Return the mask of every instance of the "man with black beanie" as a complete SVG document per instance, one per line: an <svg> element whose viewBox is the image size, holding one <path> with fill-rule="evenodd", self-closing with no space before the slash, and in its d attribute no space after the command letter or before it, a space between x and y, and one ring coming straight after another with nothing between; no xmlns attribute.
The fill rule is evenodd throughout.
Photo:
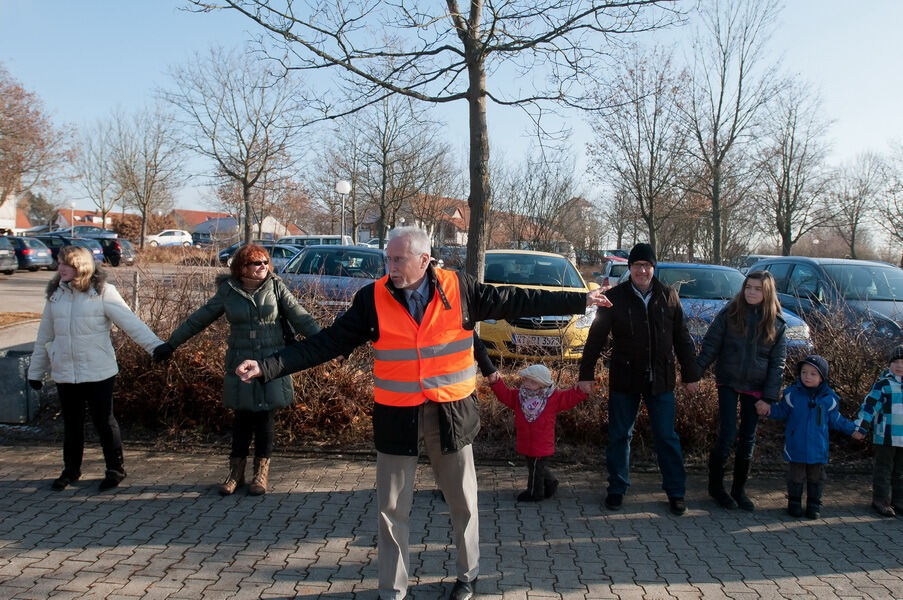
<svg viewBox="0 0 903 600"><path fill-rule="evenodd" d="M654 277L656 261L654 249L648 243L638 243L631 249L628 260L630 279L605 292L613 306L610 310L598 311L588 336L580 366L579 387L586 393L591 393L596 363L611 334L611 359L609 373L609 424L606 456L608 487L605 505L611 510L620 509L629 484L629 456L633 430L641 399L646 403L653 432L657 456L671 512L678 516L687 512L684 500L686 478L680 441L674 428L675 416L675 354L680 364L682 381L691 393L695 393L700 376L695 361L695 347L688 332L677 292Z"/></svg>

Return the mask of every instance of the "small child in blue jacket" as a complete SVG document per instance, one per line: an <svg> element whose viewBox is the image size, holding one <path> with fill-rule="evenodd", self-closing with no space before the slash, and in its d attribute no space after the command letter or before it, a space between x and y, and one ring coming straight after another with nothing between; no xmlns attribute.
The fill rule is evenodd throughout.
<svg viewBox="0 0 903 600"><path fill-rule="evenodd" d="M829 365L823 357L811 354L797 364L797 380L783 391L781 400L770 406L761 401L757 404L762 415L786 421L784 455L788 463L788 513L796 518L802 516L802 495L804 482L807 490L806 516L811 519L819 518L825 475L825 466L828 462L829 429L839 430L859 441L864 438L864 433L838 412L838 395L828 385Z"/></svg>

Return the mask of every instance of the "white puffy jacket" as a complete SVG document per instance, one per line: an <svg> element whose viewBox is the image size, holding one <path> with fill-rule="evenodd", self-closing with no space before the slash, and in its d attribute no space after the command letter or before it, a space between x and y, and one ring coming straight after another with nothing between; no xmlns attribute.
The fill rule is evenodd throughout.
<svg viewBox="0 0 903 600"><path fill-rule="evenodd" d="M129 308L113 285L105 283L100 294L92 287L85 293L72 288L66 283L60 283L47 300L38 331L28 373L28 380L40 380L49 369L52 380L57 383L77 383L101 381L113 376L119 371L110 336L111 324L115 324L150 354L156 346L164 343Z"/></svg>

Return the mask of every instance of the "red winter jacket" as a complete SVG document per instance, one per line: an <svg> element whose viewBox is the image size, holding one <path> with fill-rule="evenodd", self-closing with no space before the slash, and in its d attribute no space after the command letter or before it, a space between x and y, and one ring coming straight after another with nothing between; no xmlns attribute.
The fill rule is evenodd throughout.
<svg viewBox="0 0 903 600"><path fill-rule="evenodd" d="M516 450L519 454L535 458L553 455L555 450L555 427L557 413L573 408L586 398L586 394L575 387L567 390L555 390L547 401L546 407L536 420L531 423L526 420L520 407L518 389L509 388L500 378L491 388L499 401L515 411L516 445Z"/></svg>

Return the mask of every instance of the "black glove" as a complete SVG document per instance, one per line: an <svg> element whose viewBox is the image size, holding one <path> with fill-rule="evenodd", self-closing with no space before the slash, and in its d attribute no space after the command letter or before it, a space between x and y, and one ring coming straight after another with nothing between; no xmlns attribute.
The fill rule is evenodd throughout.
<svg viewBox="0 0 903 600"><path fill-rule="evenodd" d="M28 383L30 387L34 390L41 390L43 386L43 384L41 380L28 380Z"/></svg>
<svg viewBox="0 0 903 600"><path fill-rule="evenodd" d="M155 348L152 355L155 362L162 362L168 360L173 354L175 349L168 343L162 343Z"/></svg>

